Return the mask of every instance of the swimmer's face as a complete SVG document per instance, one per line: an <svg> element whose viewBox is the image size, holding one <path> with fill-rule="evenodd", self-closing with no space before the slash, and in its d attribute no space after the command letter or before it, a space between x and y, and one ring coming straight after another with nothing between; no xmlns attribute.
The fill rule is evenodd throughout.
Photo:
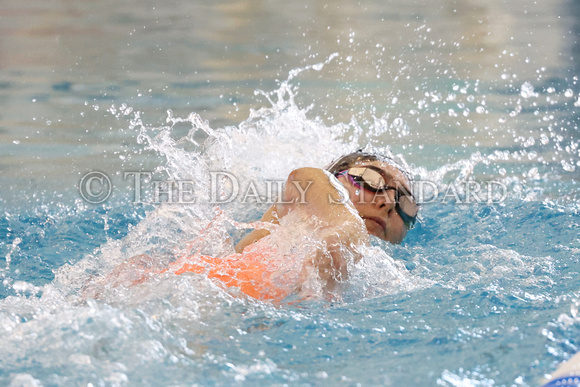
<svg viewBox="0 0 580 387"><path fill-rule="evenodd" d="M407 233L407 229L402 219L395 209L395 191L391 190L377 193L359 187L352 183L350 179L346 175L342 175L337 178L348 190L351 201L364 221L369 234L374 235L386 241L396 244L401 243ZM350 167L374 166L380 169L383 173L387 185L394 187L403 186L408 190L410 188L407 178L396 168L386 163L378 161L367 161L358 163Z"/></svg>

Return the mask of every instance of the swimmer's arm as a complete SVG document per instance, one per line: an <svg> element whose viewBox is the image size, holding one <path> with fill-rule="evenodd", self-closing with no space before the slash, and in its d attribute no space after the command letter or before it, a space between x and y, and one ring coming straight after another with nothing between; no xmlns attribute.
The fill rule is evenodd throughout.
<svg viewBox="0 0 580 387"><path fill-rule="evenodd" d="M317 233L326 247L312 256L311 264L317 271L321 280L326 283L325 289L332 292L337 284L348 278L347 262L352 258L356 263L363 257L359 249L360 245L368 243L368 234L364 222L350 202L348 194L334 177L330 177L324 170L312 168L302 168L291 172L282 195L282 200L277 203L276 208L277 214L282 217L293 211L301 211L310 216L316 216L321 222L321 228Z"/></svg>
<svg viewBox="0 0 580 387"><path fill-rule="evenodd" d="M359 244L368 240L368 236L364 223L353 208L344 203L344 196L331 182L326 172L317 168L301 168L291 172L285 184L281 199L271 207L263 216L261 221L266 222L278 223L278 219L282 218L292 211L303 211L310 216L315 216L326 224L333 230L333 234L344 244ZM241 252L247 246L268 235L270 231L264 230L255 230L240 241L235 248L236 252Z"/></svg>
<svg viewBox="0 0 580 387"><path fill-rule="evenodd" d="M291 172L285 184L282 194L282 198L275 203L265 212L260 221L278 224L278 220L290 212L298 207L305 208L307 203L311 215L327 217L330 212L330 208L323 209L330 201L326 195L331 195L332 200L339 200L338 193L334 187L330 184L326 175L322 170L314 168L301 168ZM249 245L270 234L269 230L263 229L256 229L247 235L238 242L235 247L235 252L240 253Z"/></svg>
<svg viewBox="0 0 580 387"><path fill-rule="evenodd" d="M279 224L277 220L298 209L311 216L315 216L326 223L335 227L340 233L342 241L356 244L369 239L362 219L356 214L354 208L349 208L344 202L343 194L331 183L326 172L318 168L300 168L291 172L286 182L281 199L267 210L260 220L264 222L269 222ZM270 234L269 230L254 230L239 241L235 248L236 252L241 253L245 247Z"/></svg>
<svg viewBox="0 0 580 387"><path fill-rule="evenodd" d="M338 191L342 187L338 181L333 177L339 187L333 185L328 175L324 170L316 168L302 168L292 171L285 185L281 200L276 203L276 213L280 219L292 211L299 210L303 211L309 215L314 216L334 227L340 228L344 225L354 223L364 226L364 223L348 199L348 193Z"/></svg>
<svg viewBox="0 0 580 387"><path fill-rule="evenodd" d="M269 230L263 229L254 230L243 238L236 244L235 249L236 253L241 253L248 245L252 244L266 236L270 234ZM276 205L274 204L264 213L260 221L264 222L268 222L278 224L278 217L276 213Z"/></svg>
<svg viewBox="0 0 580 387"><path fill-rule="evenodd" d="M334 259L335 263L340 260L342 253L346 251L352 252L352 248L368 242L368 234L364 222L348 198L348 193L338 181L322 169L314 168L300 168L290 174L282 195L282 199L276 203L276 212L280 219L292 211L303 211L306 215L317 217L323 225L324 231L321 235ZM356 256L356 262L361 257Z"/></svg>

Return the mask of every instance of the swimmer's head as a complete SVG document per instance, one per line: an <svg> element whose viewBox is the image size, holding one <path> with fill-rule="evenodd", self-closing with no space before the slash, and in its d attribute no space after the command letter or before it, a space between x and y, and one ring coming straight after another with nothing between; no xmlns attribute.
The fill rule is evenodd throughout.
<svg viewBox="0 0 580 387"><path fill-rule="evenodd" d="M326 170L336 176L349 192L352 202L367 225L369 233L393 243L400 243L406 235L407 230L413 227L419 209L412 192L413 183L411 175L403 165L405 161L397 162L393 156L373 151L364 151L360 149L354 152L341 156L325 167Z"/></svg>
<svg viewBox="0 0 580 387"><path fill-rule="evenodd" d="M351 153L346 154L339 157L323 168L334 175L336 175L345 170L353 166L369 162L374 162L376 161L385 163L395 168L400 171L407 181L405 182L408 186L407 188L411 191L413 184L413 179L407 168L403 166L401 162L397 162L394 156L380 153L373 151L365 151L361 148Z"/></svg>

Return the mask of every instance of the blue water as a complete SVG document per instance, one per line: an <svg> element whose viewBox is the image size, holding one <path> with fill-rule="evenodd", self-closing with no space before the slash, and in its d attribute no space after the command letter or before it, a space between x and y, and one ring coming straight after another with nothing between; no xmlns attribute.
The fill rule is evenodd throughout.
<svg viewBox="0 0 580 387"><path fill-rule="evenodd" d="M578 279L580 243L577 182L544 173L558 169L540 162L529 183L515 173L531 165L506 163L522 154L521 148L490 167L485 151L432 170L417 168L417 176L434 178L440 184L462 181L466 175L481 177L501 168L510 168L502 178L510 195L499 204L461 204L461 197L424 205L419 223L400 247L373 241L374 250L356 270L342 299L332 302L322 300L279 306L255 301L223 289L202 276L164 276L137 287L109 289L98 302L77 297L92 279L139 252L155 254L167 262L166 253L192 239L215 215L215 207L202 201L194 205L140 205L130 202L135 197L129 188L99 206L76 199L73 205L39 205L5 208L2 217L2 256L7 257L2 274L2 348L11 348L2 354L2 381L36 380L44 384L268 384L325 385L341 383L349 385L537 385L541 377L578 349ZM158 167L171 178L187 178L205 172L203 161L227 166L239 176L285 174L297 163L314 164L347 146L338 135L354 130L350 125L327 126L306 116L283 83L272 107L263 109L238 126L215 130L190 116L165 126L150 126L132 118L137 143L167 159ZM183 141L173 138L185 123L213 140L205 151L196 146L187 152ZM261 205L249 206L233 202L222 206L230 216L249 221L259 216ZM219 248L225 234L238 239L242 231L222 224L208 234L210 248ZM284 149L288 163L262 164L262 160ZM284 132L289 118L306 128L301 132ZM254 156L257 138L270 147L263 156ZM308 156L323 141L328 151Z"/></svg>
<svg viewBox="0 0 580 387"><path fill-rule="evenodd" d="M136 300L128 301L124 293L106 302L66 303L55 289L41 287L53 279L52 271L111 240L122 240L130 226L140 222L144 214L127 205L116 208L40 212L3 217L2 222L23 239L12 259L10 272L4 284L2 305L3 347L12 349L2 354L2 380L9 381L13 373L26 373L47 384L74 384L96 382L144 384L231 384L242 381L252 384L275 383L323 385L335 383L385 385L434 384L455 385L461 379L468 385L510 385L516 383L532 386L558 360L577 349L579 328L577 310L578 234L578 211L540 203L515 201L500 207L482 206L463 209L452 205L426 208L421 223L403 246L392 249L392 255L403 261L414 281L421 283L410 290L391 291L388 286L357 279L345 302L329 303L323 301L278 307L245 299L229 298L206 281L202 284L180 279ZM545 234L532 244L526 238ZM27 281L28 288L17 287L18 281ZM104 230L104 214L108 217L109 230Z"/></svg>
<svg viewBox="0 0 580 387"><path fill-rule="evenodd" d="M188 2L103 4L80 0L67 6L7 4L0 33L4 37L0 62L0 385L245 385L536 386L561 363L579 350L580 164L577 3L561 1L546 6L517 0L501 5L472 3L450 7L447 2L369 2L364 6L305 4L276 2L257 5ZM438 188L494 180L506 188L506 198L498 203L464 203L465 191L423 205L419 221L402 245L394 246L375 240L339 298L278 305L252 300L201 276L161 275L133 288L100 288L98 300L84 296L99 279L131 256L146 253L166 264L192 240L205 253L223 256L244 233L243 222L256 221L268 204L236 201L216 206L207 200L210 171L229 171L242 181L283 180L294 167L326 165L335 156L367 144L402 155L417 179L433 182ZM135 203L135 187L124 173L149 172L154 180L192 180L198 200L194 205ZM101 204L84 201L77 186L87 171L102 171L111 179L112 195ZM143 182L143 201L151 200L151 182Z"/></svg>

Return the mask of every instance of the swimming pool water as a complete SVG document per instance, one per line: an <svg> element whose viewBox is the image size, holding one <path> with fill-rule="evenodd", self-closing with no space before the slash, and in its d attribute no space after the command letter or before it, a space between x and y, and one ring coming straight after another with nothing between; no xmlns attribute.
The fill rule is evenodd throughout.
<svg viewBox="0 0 580 387"><path fill-rule="evenodd" d="M196 2L99 4L83 1L51 9L42 3L7 3L2 20L10 13L17 22L0 27L4 40L0 88L1 189L0 214L0 385L350 385L533 386L579 349L579 165L578 5L564 1L548 6L518 2L495 5L473 2L450 6L445 2L370 2L359 7L315 2L253 5ZM418 179L434 182L439 189L475 182L499 181L508 194L500 203L464 203L465 192L438 198L422 207L420 221L400 247L375 241L339 299L275 305L248 299L201 276L162 275L134 288L104 289L100 300L82 299L87 284L133 255L147 252L166 262L189 241L196 240L204 251L223 254L243 232L228 220L247 222L257 219L267 204L235 201L214 207L207 198L210 171L229 171L243 182L285 178L294 167L323 165L337 155L368 143L403 155ZM135 204L135 185L124 173L149 172L154 179L195 181L197 204ZM92 204L82 198L77 185L87 171L102 171L111 179L112 195L104 203ZM152 183L144 181L143 198L150 199Z"/></svg>
<svg viewBox="0 0 580 387"><path fill-rule="evenodd" d="M396 286L358 275L342 303L312 302L280 307L228 296L205 278L174 278L139 291L137 295L117 294L107 302L69 303L64 296L72 289L61 289L55 284L41 287L51 280L51 271L63 265L63 257L87 254L110 238L122 241L129 224L137 224L142 217L127 207L109 211L110 229L104 230L101 212L89 209L60 214L38 214L5 221L15 233L20 226L31 233L22 241L13 261L8 285L10 296L2 301L3 345L3 380L13 380L15 373L26 373L48 384L72 384L93 382L182 384L201 383L231 384L236 382L316 384L353 383L387 385L481 383L533 385L553 362L576 349L578 333L576 287L578 258L576 213L543 204L519 202L496 208L487 207L462 209L452 206L429 210L419 228L402 247L392 248L392 255L406 263L408 286ZM533 244L522 240L528 234L554 236ZM52 225L38 226L49 215L56 219ZM67 285L74 288L74 279L67 279Z"/></svg>

